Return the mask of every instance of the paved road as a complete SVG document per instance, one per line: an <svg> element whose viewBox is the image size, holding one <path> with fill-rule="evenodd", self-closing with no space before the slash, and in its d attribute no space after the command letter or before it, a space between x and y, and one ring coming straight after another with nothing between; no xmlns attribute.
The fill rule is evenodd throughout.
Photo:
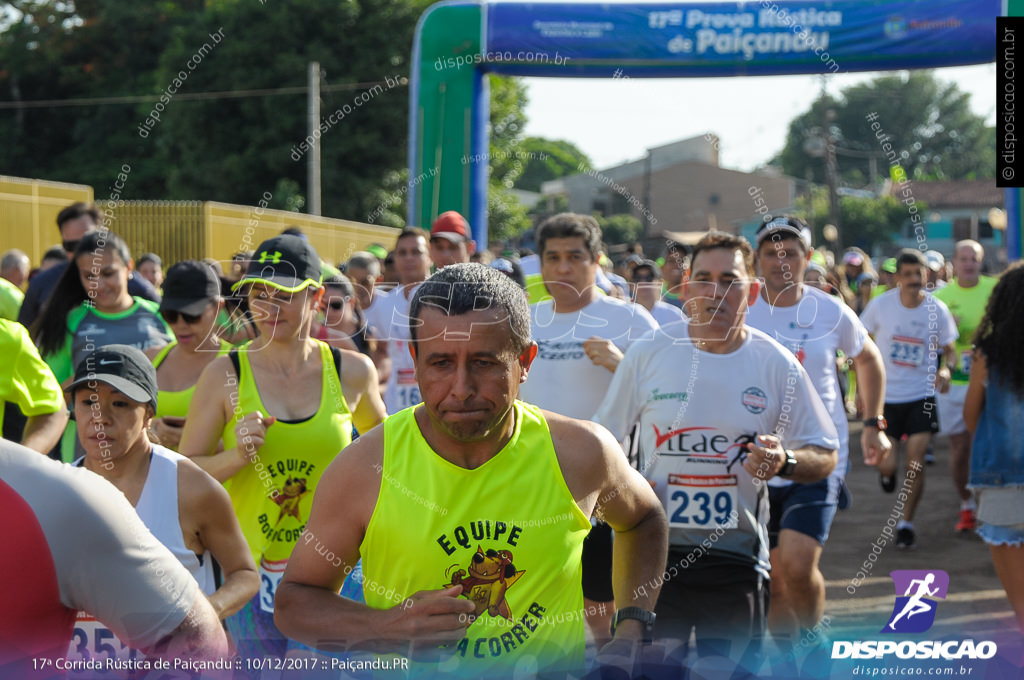
<svg viewBox="0 0 1024 680"><path fill-rule="evenodd" d="M838 513L822 558L821 568L827 582L826 613L833 627L845 633L862 633L873 639L888 619L893 607L894 589L888 572L898 569L942 569L950 574L949 595L939 606L932 635L969 632L983 638L987 634L1007 631L1014 627L1012 611L994 569L987 547L976 534L954 532L959 510L958 497L952 485L949 467L950 453L948 438L940 436L935 439L936 464L925 467L926 488L915 519L917 546L914 550L897 549L892 540L882 534L890 515L899 516L893 508L897 500L896 493L886 494L879 488L877 471L864 465L860 449L860 423L851 423L851 459L854 463L846 481L853 495L853 506ZM850 584L872 552L872 544L884 545L867 577L856 588Z"/></svg>

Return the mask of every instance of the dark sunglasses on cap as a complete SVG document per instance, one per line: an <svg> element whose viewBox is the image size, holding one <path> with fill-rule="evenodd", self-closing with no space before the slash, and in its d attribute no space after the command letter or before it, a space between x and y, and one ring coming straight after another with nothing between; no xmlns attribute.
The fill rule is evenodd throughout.
<svg viewBox="0 0 1024 680"><path fill-rule="evenodd" d="M202 313L196 315L188 314L174 310L160 310L160 314L167 323L172 325L178 322L179 316L184 320L186 324L196 324L202 316Z"/></svg>

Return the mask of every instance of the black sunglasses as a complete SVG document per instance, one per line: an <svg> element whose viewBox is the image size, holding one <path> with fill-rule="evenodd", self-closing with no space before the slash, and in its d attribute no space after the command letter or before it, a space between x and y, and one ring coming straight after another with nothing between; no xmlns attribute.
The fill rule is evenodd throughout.
<svg viewBox="0 0 1024 680"><path fill-rule="evenodd" d="M634 282L638 283L643 282L653 282L655 279L653 275L641 275L637 276L634 276Z"/></svg>
<svg viewBox="0 0 1024 680"><path fill-rule="evenodd" d="M328 303L328 307L334 310L341 310L344 306L344 302L339 300L333 300Z"/></svg>
<svg viewBox="0 0 1024 680"><path fill-rule="evenodd" d="M195 315L189 314L175 310L160 310L160 314L168 324L173 324L177 323L179 316L184 320L186 324L195 324L201 319L202 314Z"/></svg>

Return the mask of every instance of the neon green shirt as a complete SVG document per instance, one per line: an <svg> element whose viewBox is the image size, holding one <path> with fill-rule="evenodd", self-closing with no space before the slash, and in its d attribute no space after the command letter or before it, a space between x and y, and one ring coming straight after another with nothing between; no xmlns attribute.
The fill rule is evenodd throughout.
<svg viewBox="0 0 1024 680"><path fill-rule="evenodd" d="M987 302L997 282L995 277L981 276L977 285L970 288L964 288L959 285L959 281L955 279L947 285L934 291L935 297L945 303L953 315L957 325L959 336L954 345L958 355L957 368L953 371L951 382L955 384L968 384L972 345L975 332L983 316Z"/></svg>
<svg viewBox="0 0 1024 680"><path fill-rule="evenodd" d="M583 665L584 639L581 557L583 541L592 526L574 500L562 474L545 418L537 407L516 400L514 430L508 445L476 470L459 467L438 455L423 438L411 407L389 417L384 424L384 450L379 497L359 552L363 560L364 592L367 605L379 609L392 608L417 591L462 585L462 596L476 603L475 618L452 652L453 677L507 677L520 661L534 658L541 669L556 672L579 670Z"/></svg>
<svg viewBox="0 0 1024 680"><path fill-rule="evenodd" d="M24 293L16 286L6 279L0 277L0 319L7 319L16 321L24 298Z"/></svg>
<svg viewBox="0 0 1024 680"><path fill-rule="evenodd" d="M26 329L18 322L0 318L0 357L4 357L0 364L0 402L11 402L17 404L23 413L28 416L39 415L57 412L66 408L61 388L50 369L41 358ZM0 429L3 424L3 403L0 403Z"/></svg>

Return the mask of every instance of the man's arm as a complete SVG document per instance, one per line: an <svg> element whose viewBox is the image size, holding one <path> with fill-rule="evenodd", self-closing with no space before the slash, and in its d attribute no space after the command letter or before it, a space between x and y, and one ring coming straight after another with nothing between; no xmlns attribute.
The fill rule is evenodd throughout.
<svg viewBox="0 0 1024 680"><path fill-rule="evenodd" d="M39 452L46 454L60 441L68 421L67 411L61 410L56 412L30 416L27 421L22 440L23 445Z"/></svg>
<svg viewBox="0 0 1024 680"><path fill-rule="evenodd" d="M613 589L617 608L633 606L653 612L660 590L660 578L667 562L668 542L668 523L662 504L641 474L630 467L621 447L607 430L593 423L566 418L545 412L563 474L569 488L584 514L598 516L609 524L615 532L613 555ZM616 629L615 638L640 639L643 633L642 625L636 620L627 620Z"/></svg>
<svg viewBox="0 0 1024 680"><path fill-rule="evenodd" d="M290 558L275 598L275 623L285 635L304 644L325 650L370 649L377 651L407 650L410 640L439 643L460 640L469 624L468 614L474 611L474 603L459 597L461 587L415 593L402 603L388 609L375 609L342 597L338 593L346 576L360 559L359 550L379 495L383 460L383 431L379 428L362 436L343 451L326 469L315 493L310 518ZM330 552L337 556L333 562L325 558Z"/></svg>
<svg viewBox="0 0 1024 680"><path fill-rule="evenodd" d="M934 380L935 387L938 392L944 394L948 392L950 387L952 371L958 360L958 354L953 343L951 342L942 347L941 352L940 364L936 373Z"/></svg>
<svg viewBox="0 0 1024 680"><path fill-rule="evenodd" d="M870 338L866 338L861 352L852 359L857 377L858 392L863 400L865 417L871 418L882 415L884 406L885 378L884 361L876 344ZM886 435L874 426L864 426L861 435L861 443L865 464L875 465L886 458L892 447Z"/></svg>
<svg viewBox="0 0 1024 680"><path fill-rule="evenodd" d="M766 481L777 475L786 466L787 458L782 442L775 435L760 435L755 442L747 444L748 454L742 465L751 476L762 481ZM806 483L816 482L826 477L834 470L837 460L837 450L815 445L810 444L790 450L797 462L794 473L785 478L793 482Z"/></svg>
<svg viewBox="0 0 1024 680"><path fill-rule="evenodd" d="M176 629L153 645L140 650L148 655L171 659L215 660L228 657L228 646L224 630L210 602L199 592L195 597L186 617Z"/></svg>

